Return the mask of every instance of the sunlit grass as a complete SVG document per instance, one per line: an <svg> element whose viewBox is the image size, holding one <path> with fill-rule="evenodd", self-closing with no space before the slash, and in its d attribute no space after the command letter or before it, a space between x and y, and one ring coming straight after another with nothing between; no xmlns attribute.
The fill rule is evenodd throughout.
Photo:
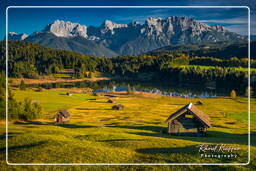
<svg viewBox="0 0 256 171"><path fill-rule="evenodd" d="M74 94L71 96L67 96L65 91L47 90L40 92L28 89L26 91L14 90L15 97L18 101L22 101L26 97L39 101L43 108L46 114L40 121L9 123L9 162L18 163L23 162L40 163L44 162L49 163L69 163L73 162L78 163L153 163L188 162L192 163L199 162L247 162L247 99L240 97L233 99L226 97L200 99L203 103L203 105L197 107L210 116L213 127L208 130L208 137L195 137L175 136L159 133L168 126L164 121L172 113L189 102L196 103L199 99L194 98L179 98L159 96L149 98L137 95L133 96L116 98L116 104L124 104L124 110L112 110L111 107L115 104L107 103L108 98L104 97L93 96L89 94ZM200 158L198 151L197 145L206 143L213 144L228 144L238 146L243 149L238 152L239 158L227 160ZM71 119L69 124L61 125L55 125L50 116L60 108L67 108L71 115ZM255 117L256 106L256 102L253 98L251 101L251 115ZM4 138L1 138L1 146L2 152L4 149ZM1 127L1 136L3 137L5 132L3 124ZM130 167L120 166L113 169L126 169ZM252 132L255 132L256 126L252 124ZM231 166L239 170L244 168L237 166ZM165 166L161 169L168 170L172 168ZM96 169L102 168L98 166L87 168ZM215 169L225 168L227 166L219 166ZM255 169L255 164L251 164L250 167ZM4 153L0 153L1 158L4 158ZM199 168L204 166L193 166L193 168ZM150 166L145 168L157 169ZM62 170L61 168L55 167L56 170ZM254 145L251 150L256 150ZM40 167L44 170L48 167ZM18 166L11 167L17 169ZM34 167L24 167L28 169ZM72 168L81 168L79 166ZM188 169L192 167L185 167Z"/></svg>

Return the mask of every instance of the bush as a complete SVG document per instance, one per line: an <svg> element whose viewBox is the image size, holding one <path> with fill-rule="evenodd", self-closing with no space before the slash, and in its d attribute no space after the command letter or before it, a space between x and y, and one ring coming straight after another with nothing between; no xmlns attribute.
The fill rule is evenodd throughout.
<svg viewBox="0 0 256 171"><path fill-rule="evenodd" d="M9 89L8 106L8 119L11 120L24 120L24 121L37 119L41 117L42 111L42 109L40 105L36 102L32 102L30 99L26 98L23 103L21 102L17 102L14 98L13 94ZM5 112L4 110L1 114L0 119L4 119L5 117Z"/></svg>
<svg viewBox="0 0 256 171"><path fill-rule="evenodd" d="M230 94L230 97L233 99L237 97L236 92L235 90L232 90Z"/></svg>
<svg viewBox="0 0 256 171"><path fill-rule="evenodd" d="M11 90L9 88L8 95L8 119L12 120L19 119L19 115L22 113L23 107L22 109L22 104L17 102L14 98L14 96ZM5 115L4 116L5 118Z"/></svg>
<svg viewBox="0 0 256 171"><path fill-rule="evenodd" d="M42 109L40 105L36 102L32 102L31 99L26 98L24 101L24 110L22 114L20 115L19 119L23 118L23 120L31 120L40 118L41 116Z"/></svg>
<svg viewBox="0 0 256 171"><path fill-rule="evenodd" d="M5 119L5 112L6 114L5 109L5 97L6 99L5 94L5 89L1 87L0 88L0 119Z"/></svg>

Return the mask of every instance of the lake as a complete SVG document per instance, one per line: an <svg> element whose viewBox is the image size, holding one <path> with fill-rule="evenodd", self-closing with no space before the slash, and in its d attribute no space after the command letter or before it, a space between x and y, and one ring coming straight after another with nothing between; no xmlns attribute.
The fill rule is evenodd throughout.
<svg viewBox="0 0 256 171"><path fill-rule="evenodd" d="M230 86L220 85L216 85L216 83L198 84L186 84L161 82L145 81L135 81L113 80L106 80L102 81L98 81L94 82L88 81L77 82L61 83L51 83L36 85L28 85L31 87L40 87L48 89L55 88L72 88L70 87L84 88L88 87L93 89L95 93L100 92L109 92L113 91L117 92L122 91L127 91L129 86L131 90L146 92L161 94L166 96L181 97L189 97L191 98L196 97L205 98L223 96L229 96L232 89L235 89L238 95L243 96L245 93L245 88L239 88Z"/></svg>

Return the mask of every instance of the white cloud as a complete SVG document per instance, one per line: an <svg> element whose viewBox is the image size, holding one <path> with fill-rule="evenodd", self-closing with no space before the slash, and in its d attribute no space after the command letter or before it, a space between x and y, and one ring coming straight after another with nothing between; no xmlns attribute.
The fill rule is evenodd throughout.
<svg viewBox="0 0 256 171"><path fill-rule="evenodd" d="M241 25L237 24L239 25L233 25L225 26L225 28L226 28L230 31L243 35L248 35L248 25Z"/></svg>
<svg viewBox="0 0 256 171"><path fill-rule="evenodd" d="M221 24L247 24L248 22L248 18L240 17L236 18L226 19L212 19L198 20L198 21L206 23L210 23Z"/></svg>

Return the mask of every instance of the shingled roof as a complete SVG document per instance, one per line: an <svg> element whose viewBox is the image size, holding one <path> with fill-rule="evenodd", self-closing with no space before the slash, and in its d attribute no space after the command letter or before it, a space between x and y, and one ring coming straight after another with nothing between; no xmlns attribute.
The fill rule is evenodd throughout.
<svg viewBox="0 0 256 171"><path fill-rule="evenodd" d="M178 110L174 113L170 115L166 121L166 122L170 122L186 112L187 111L188 111L196 117L203 123L207 125L209 127L211 127L210 118L196 107L196 106L191 103L188 104Z"/></svg>
<svg viewBox="0 0 256 171"><path fill-rule="evenodd" d="M59 112L63 117L67 118L71 115L69 113L66 109L63 109L59 110Z"/></svg>

